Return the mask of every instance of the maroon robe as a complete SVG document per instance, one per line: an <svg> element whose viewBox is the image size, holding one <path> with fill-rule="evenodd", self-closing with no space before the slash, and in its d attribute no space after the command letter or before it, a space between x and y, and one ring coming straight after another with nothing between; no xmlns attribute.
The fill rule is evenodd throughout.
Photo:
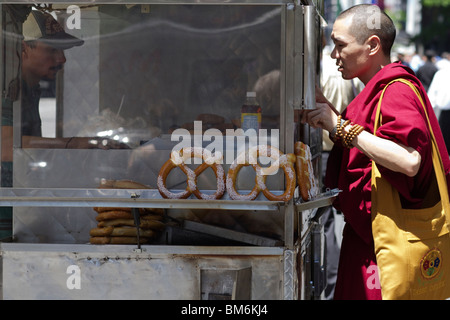
<svg viewBox="0 0 450 320"><path fill-rule="evenodd" d="M371 225L371 160L356 148L346 149L340 143L336 143L329 156L325 185L330 188L338 188L342 190L333 205L344 214L346 225L344 231L335 294L335 299L381 299L381 292L377 275L376 260ZM418 175L411 177L379 166L380 173L398 190L404 207L417 208L421 206L423 196L430 185L433 168L431 154L430 136L423 108L413 90L404 84L397 82L390 85L386 91L381 105L382 123L377 132L377 136L411 147L419 152L422 159ZM343 113L343 117L365 127L366 131L373 133L376 109L382 90L392 79L403 78L413 83L419 90L426 105L427 110L443 161L448 184L450 180L450 159L435 114L422 85L411 69L399 63L391 63L378 72L367 84L363 91L351 102Z"/></svg>

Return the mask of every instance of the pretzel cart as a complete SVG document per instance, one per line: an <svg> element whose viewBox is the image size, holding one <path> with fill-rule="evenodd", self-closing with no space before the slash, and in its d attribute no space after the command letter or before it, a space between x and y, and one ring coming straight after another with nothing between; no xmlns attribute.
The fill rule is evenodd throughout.
<svg viewBox="0 0 450 320"><path fill-rule="evenodd" d="M326 260L321 210L331 204L337 191L317 192L307 200L301 197L297 180L294 193L284 200L270 198L261 190L254 200L230 194L230 184L243 196L262 185L257 166L244 165L232 180L229 176L238 157L256 145L279 151L280 158L294 153L294 143L300 141L308 147L311 179L321 185L322 131L300 124L299 115L303 109L314 108L315 87L320 73L321 19L322 4L317 1L266 0L96 1L38 3L15 0L1 3L2 118L11 120L12 140L9 144L2 127L2 158L12 148L12 161L2 160L2 186L0 190L0 208L12 216L12 233L1 241L1 294L3 299L288 299L320 299L326 283ZM39 105L43 137L48 145L26 145L21 130L25 113L22 81L25 64L21 55L23 24L34 10L53 15L68 34L83 40L84 44L64 50L65 62L55 79L41 78ZM255 92L261 110L259 131L242 131L241 110L247 92ZM279 170L265 176L264 189L274 196L281 196L298 171L287 171L280 160ZM171 160L177 147L207 150L221 158L198 170L208 159L178 153L178 158ZM91 147L73 147L78 138L85 138ZM272 167L274 159L265 159L259 170ZM186 197L176 198L182 192Z"/></svg>

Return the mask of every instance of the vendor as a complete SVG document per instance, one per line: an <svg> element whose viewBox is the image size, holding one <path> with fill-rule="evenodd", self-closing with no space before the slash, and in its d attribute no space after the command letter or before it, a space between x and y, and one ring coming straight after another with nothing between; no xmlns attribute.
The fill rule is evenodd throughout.
<svg viewBox="0 0 450 320"><path fill-rule="evenodd" d="M1 187L12 187L13 136L13 102L21 99L21 122L22 148L74 148L78 149L95 148L105 149L129 147L114 140L96 137L74 137L46 138L42 137L41 124L41 118L39 112L40 90L39 81L44 80L55 80L57 72L62 69L66 61L64 50L81 45L85 42L65 32L63 27L49 14L33 9L28 15L22 26L23 35L21 55L21 79L17 78L11 81L2 102L1 163ZM0 212L0 221L6 221L7 226L0 223L0 238L4 238L4 231L11 229L10 208L2 208ZM4 215L3 209L7 211Z"/></svg>
<svg viewBox="0 0 450 320"><path fill-rule="evenodd" d="M14 101L18 100L18 92L21 92L21 124L22 148L72 148L77 149L98 148L102 149L121 148L129 148L125 144L109 139L94 137L72 137L46 138L42 137L41 124L41 118L39 112L40 90L39 81L44 80L54 80L58 71L62 69L66 61L64 50L82 45L84 41L66 33L61 25L50 14L35 10L32 10L23 24L23 36L21 56L21 79L15 79L9 86L8 93L3 102L2 119L2 182L5 187L6 174L11 179L10 170L7 169L7 164L12 162L13 133L12 106ZM6 185L11 187L11 180ZM22 90L17 89L19 83Z"/></svg>
<svg viewBox="0 0 450 320"><path fill-rule="evenodd" d="M32 10L23 25L23 37L21 57L22 57L22 107L21 118L22 148L97 148L106 149L127 147L113 140L85 137L51 138L42 138L41 125L41 119L39 113L40 87L38 83L42 80L54 80L58 71L62 69L66 61L64 50L77 46L81 46L85 42L65 32L63 27L54 19L52 15L35 10ZM10 129L12 131L12 125Z"/></svg>

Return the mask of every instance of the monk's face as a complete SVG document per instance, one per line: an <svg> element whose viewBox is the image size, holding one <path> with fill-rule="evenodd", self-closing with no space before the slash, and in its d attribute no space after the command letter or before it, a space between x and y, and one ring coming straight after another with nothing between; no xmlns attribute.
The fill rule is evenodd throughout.
<svg viewBox="0 0 450 320"><path fill-rule="evenodd" d="M365 43L358 43L355 37L351 34L350 30L351 21L352 17L347 18L337 19L333 27L333 30L331 36L335 46L331 54L332 58L336 59L336 64L344 79L351 79L357 77L359 78L370 69L369 52L370 47Z"/></svg>

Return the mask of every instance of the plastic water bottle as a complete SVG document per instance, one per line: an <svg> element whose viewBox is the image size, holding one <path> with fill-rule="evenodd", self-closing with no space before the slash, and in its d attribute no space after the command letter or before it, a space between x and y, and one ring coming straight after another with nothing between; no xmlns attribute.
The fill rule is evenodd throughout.
<svg viewBox="0 0 450 320"><path fill-rule="evenodd" d="M256 92L247 92L246 97L246 102L242 105L241 110L241 128L245 131L249 129L255 129L256 133L261 127L261 120L262 116L261 112L261 108L256 99Z"/></svg>

